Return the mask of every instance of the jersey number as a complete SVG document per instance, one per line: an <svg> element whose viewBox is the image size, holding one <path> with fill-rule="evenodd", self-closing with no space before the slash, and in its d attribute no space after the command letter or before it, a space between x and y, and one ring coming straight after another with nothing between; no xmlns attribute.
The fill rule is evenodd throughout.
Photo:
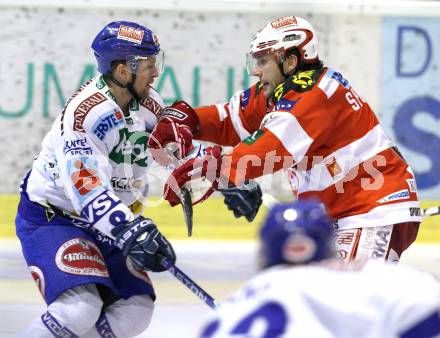
<svg viewBox="0 0 440 338"><path fill-rule="evenodd" d="M350 88L345 95L346 98L348 102L352 107L355 111L359 110L363 105L362 101L352 88Z"/></svg>
<svg viewBox="0 0 440 338"><path fill-rule="evenodd" d="M252 334L252 337L257 337L256 334L259 333L258 338L275 338L279 337L285 333L287 321L287 314L283 307L278 303L272 302L265 303L257 309L253 311L238 322L230 332L230 334L242 335L247 334ZM212 337L220 326L220 322L217 320L206 327L202 334L201 338L208 338Z"/></svg>

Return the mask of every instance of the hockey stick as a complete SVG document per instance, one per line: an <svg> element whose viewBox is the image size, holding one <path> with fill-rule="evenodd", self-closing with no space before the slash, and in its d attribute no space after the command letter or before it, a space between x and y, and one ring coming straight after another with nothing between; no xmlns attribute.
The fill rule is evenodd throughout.
<svg viewBox="0 0 440 338"><path fill-rule="evenodd" d="M433 206L435 207L424 208L426 209L421 209L421 213L423 217L430 216L435 216L440 215L440 206Z"/></svg>
<svg viewBox="0 0 440 338"><path fill-rule="evenodd" d="M435 207L423 208L421 210L421 216L423 217L427 217L436 216L440 215L440 206L433 206ZM263 197L263 203L267 208L271 208L272 207L276 204L280 203L277 199L270 194L264 192Z"/></svg>
<svg viewBox="0 0 440 338"><path fill-rule="evenodd" d="M189 188L183 187L181 190L181 195L180 197L186 225L187 229L187 233L190 238L192 236L193 220L193 210L192 205L191 194Z"/></svg>
<svg viewBox="0 0 440 338"><path fill-rule="evenodd" d="M211 296L201 287L187 275L170 261L165 257L162 262L163 266L168 269L169 272L175 276L178 280L198 297L207 304L211 309L215 309L219 306L215 299Z"/></svg>

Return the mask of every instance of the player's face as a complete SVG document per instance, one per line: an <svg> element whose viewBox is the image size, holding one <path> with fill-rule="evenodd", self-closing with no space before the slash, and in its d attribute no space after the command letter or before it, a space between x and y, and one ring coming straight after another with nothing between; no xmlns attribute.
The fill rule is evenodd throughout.
<svg viewBox="0 0 440 338"><path fill-rule="evenodd" d="M156 63L156 59L154 56L144 60L140 60L136 74L136 80L134 84L134 88L142 100L149 96L149 90L154 81L159 75L159 71Z"/></svg>
<svg viewBox="0 0 440 338"><path fill-rule="evenodd" d="M256 62L251 75L259 77L260 83L262 84L265 97L270 98L274 93L276 88L284 79L284 78L279 68L275 58L273 54L266 54L257 58Z"/></svg>

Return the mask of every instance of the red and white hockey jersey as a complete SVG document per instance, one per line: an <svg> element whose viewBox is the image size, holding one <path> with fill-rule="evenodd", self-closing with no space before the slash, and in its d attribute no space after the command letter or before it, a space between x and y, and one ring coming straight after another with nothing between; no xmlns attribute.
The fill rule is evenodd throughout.
<svg viewBox="0 0 440 338"><path fill-rule="evenodd" d="M196 108L200 121L200 132L197 139L235 147L228 155L231 159L230 170L222 170L238 185L242 180L259 177L283 169L288 171L292 188L298 198L317 198L324 203L329 213L337 221L338 229L355 228L421 221L420 208L413 172L385 133L375 115L367 103L359 97L346 80L336 71L324 67L297 73L278 86L271 101L267 102L258 83L249 89L235 94L228 103Z"/></svg>

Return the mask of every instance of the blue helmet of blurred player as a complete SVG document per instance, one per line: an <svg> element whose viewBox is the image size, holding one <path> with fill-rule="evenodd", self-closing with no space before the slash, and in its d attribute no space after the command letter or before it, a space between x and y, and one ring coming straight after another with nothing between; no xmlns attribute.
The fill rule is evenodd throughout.
<svg viewBox="0 0 440 338"><path fill-rule="evenodd" d="M152 60L159 75L162 72L164 63L164 54L160 47L159 41L154 33L149 29L143 26L133 22L123 21L116 21L108 24L99 32L93 41L91 46L98 64L98 71L119 87L128 89L130 93L135 99L139 100L140 98L133 87L140 62L143 60ZM115 62L124 62L128 67L129 71L133 74L131 82L124 85L112 76L112 72Z"/></svg>
<svg viewBox="0 0 440 338"><path fill-rule="evenodd" d="M266 268L274 265L283 264L303 264L332 257L334 255L333 240L333 227L332 222L327 216L321 205L314 201L310 200L305 200L279 204L273 207L268 213L260 231L261 247L261 267Z"/></svg>

